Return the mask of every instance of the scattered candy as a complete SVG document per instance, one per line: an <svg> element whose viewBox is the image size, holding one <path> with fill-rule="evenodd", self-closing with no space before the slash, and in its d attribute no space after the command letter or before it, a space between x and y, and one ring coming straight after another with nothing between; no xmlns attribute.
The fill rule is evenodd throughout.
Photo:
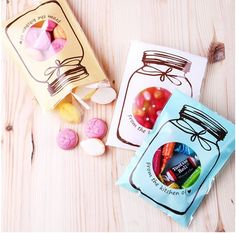
<svg viewBox="0 0 236 233"><path fill-rule="evenodd" d="M83 99L86 100L90 100L93 95L96 91L96 89L89 89L91 90L87 93L88 94L84 96Z"/></svg>
<svg viewBox="0 0 236 233"><path fill-rule="evenodd" d="M64 97L62 101L61 100L58 106L57 104L57 108L60 104L65 103L72 103L72 96L73 95L69 94L68 95Z"/></svg>
<svg viewBox="0 0 236 233"><path fill-rule="evenodd" d="M64 150L69 150L73 149L78 145L79 139L78 135L74 130L70 129L62 129L58 134L57 139L57 143L60 148Z"/></svg>
<svg viewBox="0 0 236 233"><path fill-rule="evenodd" d="M168 143L163 146L162 153L162 158L163 156L162 162L161 173L164 170L169 160L172 158L174 149L175 147L175 142L171 142L173 143Z"/></svg>
<svg viewBox="0 0 236 233"><path fill-rule="evenodd" d="M80 144L82 148L88 155L95 156L100 156L104 154L105 152L105 146L103 142L99 139L95 138L90 138L92 139L88 139L83 141L82 140Z"/></svg>
<svg viewBox="0 0 236 233"><path fill-rule="evenodd" d="M163 88L162 88L151 87L144 90L137 95L134 102L133 107L133 113L134 117L138 123L146 128L151 129L152 129L155 123L155 122L161 111L163 109L171 94L170 92Z"/></svg>
<svg viewBox="0 0 236 233"><path fill-rule="evenodd" d="M114 89L110 87L103 87L105 88L100 88L92 95L91 100L93 102L99 104L108 104L112 102L114 100L115 100L117 95Z"/></svg>
<svg viewBox="0 0 236 233"><path fill-rule="evenodd" d="M61 118L70 123L80 123L81 121L81 114L80 112L73 104L69 103L60 103L57 107L58 110L61 117Z"/></svg>
<svg viewBox="0 0 236 233"><path fill-rule="evenodd" d="M107 123L102 120L98 118L91 118L87 123L85 127L85 133L87 137L92 138L97 138L101 139L106 135L107 131Z"/></svg>
<svg viewBox="0 0 236 233"><path fill-rule="evenodd" d="M110 84L102 68L99 64L93 51L83 31L75 17L67 1L54 0L52 1L37 1L38 3L25 11L10 19L3 23L4 29L1 35L3 35L7 45L13 49L13 56L20 65L26 71L24 75L38 102L42 106L45 111L53 110L64 97L72 92L75 88L92 84L98 86L101 82L105 81ZM26 52L26 48L36 49L43 53L43 58L39 52L32 51Z"/></svg>
<svg viewBox="0 0 236 233"><path fill-rule="evenodd" d="M96 89L97 88L94 88L80 87L75 90L75 94L79 96L81 99L86 100L90 100L93 94L95 93Z"/></svg>

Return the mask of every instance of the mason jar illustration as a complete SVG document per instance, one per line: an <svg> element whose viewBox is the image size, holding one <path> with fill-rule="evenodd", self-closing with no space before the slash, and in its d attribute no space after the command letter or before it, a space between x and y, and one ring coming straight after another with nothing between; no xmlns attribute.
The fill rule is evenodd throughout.
<svg viewBox="0 0 236 233"><path fill-rule="evenodd" d="M63 29L58 23L50 19L40 21L33 25L26 31L24 39L24 46L25 46L27 55L31 58L32 62L47 63L47 67L44 72L44 75L37 76L33 77L35 81L46 84L48 85L47 89L51 96L53 96L60 92L64 87L71 83L76 82L88 76L87 71L85 67L81 65L82 59L83 61L84 51L81 42L76 39L78 37L74 34L70 39L77 43L77 52L76 56L68 57L63 54L67 54L68 46L70 46L70 41L67 41L67 35L65 32L69 31L69 35L71 35L68 26ZM62 58L61 60L57 58Z"/></svg>
<svg viewBox="0 0 236 233"><path fill-rule="evenodd" d="M147 147L136 166L131 173L129 181L132 186L146 197L154 202L158 205L171 211L176 214L181 215L185 214L192 205L196 197L202 199L203 197L200 193L207 193L210 184L206 182L206 179L212 171L220 158L220 152L218 144L219 141L223 140L228 132L222 125L205 113L200 110L188 105L184 105L179 113L179 119L171 119L166 122L163 122L159 128L153 139ZM149 173L147 176L147 165L151 164L156 150L165 144L171 142L176 142L184 144L193 149L197 155L201 165L201 172L194 184L189 187L181 189L174 189L162 183L155 174L153 170L149 167ZM175 196L172 198L169 196Z"/></svg>
<svg viewBox="0 0 236 233"><path fill-rule="evenodd" d="M123 102L121 113L119 119L117 131L117 138L124 143L133 146L137 146L141 145L143 139L151 130L158 116L171 95L172 91L177 88L192 97L193 93L192 86L186 75L190 70L191 66L191 62L183 57L160 51L152 50L144 51L142 60L143 66L134 72L129 79Z"/></svg>
<svg viewBox="0 0 236 233"><path fill-rule="evenodd" d="M51 97L55 97L70 84L74 83L86 78L89 74L86 68L83 64L84 54L84 49L81 40L73 28L65 12L59 2L55 1L45 1L34 9L25 13L6 26L6 34L32 79L32 84L41 84L43 90L45 89L50 96ZM27 15L34 11L34 18L29 22ZM20 41L16 38L16 32L19 32L19 37ZM44 13L48 11L48 15ZM27 25L23 28L21 27Z"/></svg>

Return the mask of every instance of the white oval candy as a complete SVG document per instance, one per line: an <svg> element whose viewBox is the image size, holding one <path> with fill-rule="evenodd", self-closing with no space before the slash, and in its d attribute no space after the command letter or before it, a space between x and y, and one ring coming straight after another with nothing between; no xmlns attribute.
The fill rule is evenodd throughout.
<svg viewBox="0 0 236 233"><path fill-rule="evenodd" d="M108 104L112 102L114 100L115 100L117 95L114 89L110 87L103 87L105 88L100 88L92 95L91 100L92 101L95 103L100 104Z"/></svg>
<svg viewBox="0 0 236 233"><path fill-rule="evenodd" d="M95 138L91 138L91 139L84 140L80 142L80 144L82 148L84 151L85 152L89 155L94 156L99 156L105 153L105 147L104 143L100 140Z"/></svg>

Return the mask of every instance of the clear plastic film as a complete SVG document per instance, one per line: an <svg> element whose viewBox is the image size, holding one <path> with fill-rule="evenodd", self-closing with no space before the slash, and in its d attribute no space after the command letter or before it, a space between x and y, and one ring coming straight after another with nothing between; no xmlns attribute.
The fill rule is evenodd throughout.
<svg viewBox="0 0 236 233"><path fill-rule="evenodd" d="M179 90L195 99L199 99L201 85L205 70L207 59L193 54L171 48L135 41L131 44L123 77L117 102L107 142L107 145L128 149L135 150L142 144L143 140L153 127L155 122L172 93L175 89Z"/></svg>
<svg viewBox="0 0 236 233"><path fill-rule="evenodd" d="M100 66L90 45L68 4L63 0L45 0L41 1L35 1L35 5L24 12L8 20L4 24L4 33L6 45L9 47L12 53L25 72L25 77L33 93L42 107L46 110L52 109L67 95L79 87L83 89L86 85L97 84L93 86L98 86L104 82L109 83L108 79Z"/></svg>
<svg viewBox="0 0 236 233"><path fill-rule="evenodd" d="M235 147L235 125L204 106L195 100L178 91L174 91L155 124L154 128L146 138L141 146L136 152L135 156L130 163L124 173L118 181L119 185L131 191L141 194L140 196L149 200L157 207L183 226L188 226L192 219L195 212L205 196L209 192L214 178L225 164L230 157Z"/></svg>

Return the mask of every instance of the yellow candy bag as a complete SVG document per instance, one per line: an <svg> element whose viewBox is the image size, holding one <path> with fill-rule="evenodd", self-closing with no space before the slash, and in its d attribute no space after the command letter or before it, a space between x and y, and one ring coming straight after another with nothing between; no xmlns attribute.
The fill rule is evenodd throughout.
<svg viewBox="0 0 236 233"><path fill-rule="evenodd" d="M74 89L78 87L82 87L93 84L97 84L105 82L109 83L105 74L100 66L88 41L70 8L65 0L43 0L36 6L29 9L4 23L4 33L6 45L9 47L17 61L21 64L25 72L25 77L33 93L42 107L46 110L52 109L66 96Z"/></svg>

